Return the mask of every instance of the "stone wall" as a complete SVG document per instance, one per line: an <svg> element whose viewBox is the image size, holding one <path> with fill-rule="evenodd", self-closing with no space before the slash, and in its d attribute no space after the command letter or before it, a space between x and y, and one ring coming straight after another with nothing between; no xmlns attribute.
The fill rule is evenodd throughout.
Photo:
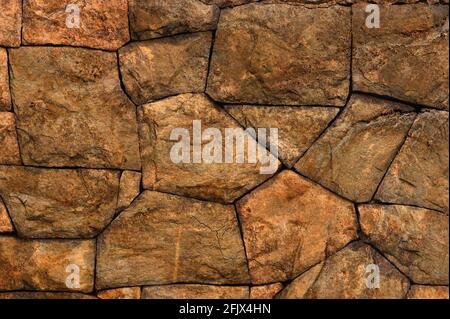
<svg viewBox="0 0 450 319"><path fill-rule="evenodd" d="M87 0L0 0L0 298L448 298L449 241L448 206L449 17L448 1L386 0L370 1L378 4L380 25L373 27L377 12L368 10L367 3L357 0ZM229 162L195 160L198 151L188 143L189 161L173 162L173 129L180 128L193 135L196 121L211 132L226 135L227 129L277 128L279 138L261 139L247 135L247 141L276 166L274 172L261 174L262 158L240 162L236 151Z"/></svg>

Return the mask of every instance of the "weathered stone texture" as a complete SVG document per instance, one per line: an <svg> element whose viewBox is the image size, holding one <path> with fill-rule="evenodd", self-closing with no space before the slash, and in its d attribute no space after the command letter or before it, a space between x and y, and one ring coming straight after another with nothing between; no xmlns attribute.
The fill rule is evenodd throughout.
<svg viewBox="0 0 450 319"><path fill-rule="evenodd" d="M275 295L283 289L283 284L279 283L274 283L274 284L258 286L254 286L250 288L250 299L273 299Z"/></svg>
<svg viewBox="0 0 450 319"><path fill-rule="evenodd" d="M448 285L449 255L449 218L443 214L425 209L407 206L389 205L385 206L379 205L363 205L359 207L361 229L369 241L379 248L381 252L405 274L412 279L414 283L440 285Z"/></svg>
<svg viewBox="0 0 450 319"><path fill-rule="evenodd" d="M11 108L11 100L9 84L8 61L7 52L5 48L0 48L0 111L9 111Z"/></svg>
<svg viewBox="0 0 450 319"><path fill-rule="evenodd" d="M85 294L79 293L57 292L12 292L8 293L0 293L0 299L98 299L93 296Z"/></svg>
<svg viewBox="0 0 450 319"><path fill-rule="evenodd" d="M146 287L143 288L143 299L248 299L249 295L249 288L242 286L219 286L205 285L189 284L183 285L170 285Z"/></svg>
<svg viewBox="0 0 450 319"><path fill-rule="evenodd" d="M350 42L351 35L350 8L344 7L322 8L311 9L284 4L251 4L222 10L214 45L210 72L208 82L207 93L214 99L221 102L281 105L320 105L343 106L349 93L350 54Z"/></svg>
<svg viewBox="0 0 450 319"><path fill-rule="evenodd" d="M9 112L0 112L0 164L16 164L20 165L21 161L17 136L16 130L16 126L14 114Z"/></svg>
<svg viewBox="0 0 450 319"><path fill-rule="evenodd" d="M449 299L449 287L447 286L430 286L416 285L412 285L409 292L408 293L407 298L410 299Z"/></svg>
<svg viewBox="0 0 450 319"><path fill-rule="evenodd" d="M69 291L92 292L94 283L94 274L95 242L91 240L28 240L18 239L11 237L0 237L0 291L5 290L34 290L57 291ZM66 280L70 273L66 272L68 265L77 265L80 270L80 289L66 287Z"/></svg>
<svg viewBox="0 0 450 319"><path fill-rule="evenodd" d="M111 289L102 291L97 294L97 297L101 299L140 299L141 297L141 288L139 287L125 287L127 288L123 288Z"/></svg>
<svg viewBox="0 0 450 319"><path fill-rule="evenodd" d="M400 148L416 115L411 108L401 104L362 95L354 95L350 100L348 106L336 121L308 151L294 167L303 174L335 192L353 201L360 202L365 202L371 199L389 166Z"/></svg>
<svg viewBox="0 0 450 319"><path fill-rule="evenodd" d="M203 2L207 4L213 4L218 6L222 8L232 6L240 5L249 3L253 2L257 2L261 0L200 0Z"/></svg>
<svg viewBox="0 0 450 319"><path fill-rule="evenodd" d="M0 196L0 233L10 233L14 231L14 229L7 211L6 207L3 202L3 201Z"/></svg>
<svg viewBox="0 0 450 319"><path fill-rule="evenodd" d="M365 11L366 4L353 6L353 89L356 90L390 96L399 99L441 109L448 109L449 74L448 17L448 6L420 4L395 6L380 6L380 28L367 28L365 23L367 15Z"/></svg>
<svg viewBox="0 0 450 319"><path fill-rule="evenodd" d="M117 54L78 48L58 47L24 47L10 50L10 61L12 69L12 94L17 120L18 132L24 165L60 167L116 168L137 170L141 169L140 162L135 107L121 90L117 67Z"/></svg>
<svg viewBox="0 0 450 319"><path fill-rule="evenodd" d="M212 35L211 32L202 32L197 34L182 35L166 38L133 43L119 50L120 67L125 87L128 93L136 104L142 104L166 97L182 93L196 93L203 92L205 88Z"/></svg>
<svg viewBox="0 0 450 319"><path fill-rule="evenodd" d="M11 47L18 47L21 43L22 4L22 0L0 0L0 46Z"/></svg>
<svg viewBox="0 0 450 319"><path fill-rule="evenodd" d="M129 171L124 171L120 178L120 185L118 203L117 205L119 210L128 207L132 202L140 193L141 173L137 172Z"/></svg>
<svg viewBox="0 0 450 319"><path fill-rule="evenodd" d="M116 287L191 282L218 284L236 284L249 282L247 264L233 205L225 205L200 201L156 192L146 191L107 228L100 236L98 242L97 271L97 289Z"/></svg>
<svg viewBox="0 0 450 319"><path fill-rule="evenodd" d="M0 166L0 195L3 199L20 236L30 238L84 238L96 236L111 220L115 213L119 183L119 173L114 171L98 170L43 169L14 166Z"/></svg>
<svg viewBox="0 0 450 319"><path fill-rule="evenodd" d="M50 44L78 46L110 50L116 50L130 40L128 25L128 0L92 0L88 1L76 0L28 0L24 1L23 14L23 40L24 44L33 45L41 45ZM76 12L79 12L79 27L74 25ZM77 9L73 9L75 5Z"/></svg>

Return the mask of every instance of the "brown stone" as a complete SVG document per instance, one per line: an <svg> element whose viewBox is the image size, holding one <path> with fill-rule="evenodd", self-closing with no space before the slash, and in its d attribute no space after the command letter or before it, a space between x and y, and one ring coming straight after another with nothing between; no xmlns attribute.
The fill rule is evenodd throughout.
<svg viewBox="0 0 450 319"><path fill-rule="evenodd" d="M232 6L235 6L249 3L253 2L257 2L261 0L200 0L203 2L207 4L211 4L219 6L221 8Z"/></svg>
<svg viewBox="0 0 450 319"><path fill-rule="evenodd" d="M0 166L0 196L2 196L18 232L21 237L36 238L90 238L96 236L111 220L115 213L118 190L119 172L100 170L93 170L49 169L29 168L14 166Z"/></svg>
<svg viewBox="0 0 450 319"><path fill-rule="evenodd" d="M353 204L290 171L284 171L261 186L238 202L237 207L240 218L249 264L250 275L253 284L270 283L292 279L346 245L350 241L357 237L357 224Z"/></svg>
<svg viewBox="0 0 450 319"><path fill-rule="evenodd" d="M242 286L215 286L209 285L187 284L180 285L171 285L159 286L143 287L143 299L248 299L249 293L249 288Z"/></svg>
<svg viewBox="0 0 450 319"><path fill-rule="evenodd" d="M199 0L186 0L182 1L176 0L130 0L129 2L131 35L134 40L144 40L183 33L213 30L216 28L220 10L217 6L207 5Z"/></svg>
<svg viewBox="0 0 450 319"><path fill-rule="evenodd" d="M115 53L68 47L24 47L10 50L10 61L12 68L12 94L17 120L18 132L24 165L62 167L113 168L140 170L140 160L135 107L121 90L117 67L117 58Z"/></svg>
<svg viewBox="0 0 450 319"><path fill-rule="evenodd" d="M123 209L129 206L132 202L140 193L141 173L137 172L129 171L124 171L120 178L120 185L118 203L118 209Z"/></svg>
<svg viewBox="0 0 450 319"><path fill-rule="evenodd" d="M338 113L339 108L323 107L304 107L252 106L248 105L238 106L226 106L226 111L236 119L239 123L245 127L260 128L278 128L278 150L281 160L289 167L293 166L300 157L313 143Z"/></svg>
<svg viewBox="0 0 450 319"><path fill-rule="evenodd" d="M350 7L319 8L311 9L285 4L250 4L227 9L222 11L216 35L208 81L207 92L214 100L230 103L242 103L280 105L319 105L344 106L349 92L351 27L350 22Z"/></svg>
<svg viewBox="0 0 450 319"><path fill-rule="evenodd" d="M359 242L351 244L328 259L322 264L316 266L296 279L277 296L284 299L354 299L358 298L365 299L395 299L404 298L409 288L409 280L404 276L382 256L371 247ZM369 265L376 265L379 267L380 283L379 288L368 286L369 276L372 272L367 270Z"/></svg>
<svg viewBox="0 0 450 319"><path fill-rule="evenodd" d="M95 240L28 240L18 239L11 237L0 237L0 291L5 290L34 290L57 291L70 291L89 292L93 291L94 279ZM66 281L71 274L71 271L67 272L73 264L79 267L79 288L67 288Z"/></svg>
<svg viewBox="0 0 450 319"><path fill-rule="evenodd" d="M98 289L128 286L155 285L173 283L179 283L242 284L249 282L245 255L236 217L233 206L200 201L156 192L146 191L140 195L129 208L122 212L100 236L98 240L97 273L96 285Z"/></svg>
<svg viewBox="0 0 450 319"><path fill-rule="evenodd" d="M203 92L205 88L212 35L210 31L198 33L133 43L119 50L120 68L126 90L136 104L142 104L166 97L182 93L196 93Z"/></svg>
<svg viewBox="0 0 450 319"><path fill-rule="evenodd" d="M366 4L353 6L353 86L354 90L386 95L409 102L442 109L448 109L449 74L448 69L449 62L448 29L448 6L420 4L395 6L380 6L380 28L366 28L366 21L367 14L365 10Z"/></svg>
<svg viewBox="0 0 450 319"><path fill-rule="evenodd" d="M7 111L11 110L11 101L9 85L8 61L7 53L6 49L0 48L0 111Z"/></svg>
<svg viewBox="0 0 450 319"><path fill-rule="evenodd" d="M256 147L260 153L268 156L271 162L259 160L255 163L250 163L246 161L239 163L234 155L232 163L225 163L225 156L226 146L222 147L222 163L194 162L194 156L190 156L189 163L174 163L171 158L170 153L177 141L171 141L170 136L175 128L187 129L191 138L190 148L194 154L193 141L193 120L200 120L202 130L209 128L219 129L224 140L231 142L226 136L225 128L241 128L230 116L218 108L203 95L184 94L153 103L145 105L138 109L139 117L143 167L143 188L156 190L208 200L231 203L237 198L269 178L271 174L261 174L262 169L268 168L271 163L277 168L279 164L277 160L258 144ZM237 149L228 143L228 149ZM248 151L246 146L244 152L247 159ZM250 136L248 140L254 141ZM243 133L242 128L238 132Z"/></svg>
<svg viewBox="0 0 450 319"><path fill-rule="evenodd" d="M430 286L416 285L412 285L408 293L407 298L410 299L449 299L449 287L447 286Z"/></svg>
<svg viewBox="0 0 450 319"><path fill-rule="evenodd" d="M128 287L124 288L120 288L107 290L102 291L97 294L97 297L101 299L141 299L141 288L139 287Z"/></svg>
<svg viewBox="0 0 450 319"><path fill-rule="evenodd" d="M20 165L21 161L18 142L17 138L15 118L13 113L7 112L0 112L0 164L16 164Z"/></svg>
<svg viewBox="0 0 450 319"><path fill-rule="evenodd" d="M21 42L22 4L22 0L0 0L0 46L11 47L16 47L20 46Z"/></svg>
<svg viewBox="0 0 450 319"><path fill-rule="evenodd" d="M275 295L283 289L283 285L280 283L274 283L274 284L259 286L255 286L250 288L250 299L273 299Z"/></svg>
<svg viewBox="0 0 450 319"><path fill-rule="evenodd" d="M130 40L128 25L128 0L116 0L112 1L104 0L92 0L88 1L76 0L28 0L24 1L23 24L23 40L24 44L33 45L40 45L51 44L77 46L95 48L114 51L121 47ZM79 27L73 26L75 12L70 5L78 6L80 23Z"/></svg>
<svg viewBox="0 0 450 319"><path fill-rule="evenodd" d="M14 231L14 229L7 211L6 207L3 202L0 196L0 233L10 233Z"/></svg>
<svg viewBox="0 0 450 319"><path fill-rule="evenodd" d="M419 114L410 131L407 139L399 153L392 164L375 197L381 201L423 207L448 213L449 207L449 122L448 112L440 111L431 111Z"/></svg>
<svg viewBox="0 0 450 319"><path fill-rule="evenodd" d="M13 292L9 293L0 293L0 299L98 299L93 296L85 294L77 293L52 292L51 292Z"/></svg>
<svg viewBox="0 0 450 319"><path fill-rule="evenodd" d="M311 147L295 166L299 172L335 192L353 201L360 202L365 202L371 199L388 168L402 144L416 115L411 108L401 104L362 95L354 95L349 102L348 106L340 116L318 141Z"/></svg>
<svg viewBox="0 0 450 319"><path fill-rule="evenodd" d="M448 285L449 269L449 218L443 214L417 207L393 205L361 205L359 208L361 228L368 241L372 243L394 264L415 283L421 284Z"/></svg>

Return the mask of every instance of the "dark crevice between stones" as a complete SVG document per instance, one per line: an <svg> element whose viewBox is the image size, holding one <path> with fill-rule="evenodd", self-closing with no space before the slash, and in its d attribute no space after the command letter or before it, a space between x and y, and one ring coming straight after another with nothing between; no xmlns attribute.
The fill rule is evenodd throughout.
<svg viewBox="0 0 450 319"><path fill-rule="evenodd" d="M252 279L250 271L249 260L247 251L245 241L243 230L242 222L240 216L236 203L233 204L235 213L235 217L237 221L240 235L244 253L246 261L247 268L247 272L249 277L249 282L252 282Z"/></svg>
<svg viewBox="0 0 450 319"><path fill-rule="evenodd" d="M2 197L1 193L0 196L0 203L3 203L3 205L5 209L7 217L8 217L14 231L5 233L0 233L0 236L18 236L17 233L18 235L17 229L14 223L6 203Z"/></svg>

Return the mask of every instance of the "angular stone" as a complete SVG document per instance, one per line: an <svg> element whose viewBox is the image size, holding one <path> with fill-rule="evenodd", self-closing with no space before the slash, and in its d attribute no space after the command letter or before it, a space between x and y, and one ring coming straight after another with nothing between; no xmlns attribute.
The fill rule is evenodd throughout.
<svg viewBox="0 0 450 319"><path fill-rule="evenodd" d="M412 285L408 293L407 298L410 299L449 299L449 287L447 286L428 286L416 285Z"/></svg>
<svg viewBox="0 0 450 319"><path fill-rule="evenodd" d="M368 14L364 11L367 4L353 5L353 86L354 90L386 95L409 102L442 109L448 109L449 74L448 69L449 62L448 29L448 6L420 4L395 6L380 6L381 28L367 28L365 22Z"/></svg>
<svg viewBox="0 0 450 319"><path fill-rule="evenodd" d="M0 299L98 299L93 296L85 294L77 293L52 292L51 292L13 292L9 293L0 293Z"/></svg>
<svg viewBox="0 0 450 319"><path fill-rule="evenodd" d="M99 289L128 286L154 285L183 282L221 284L248 283L249 279L245 255L236 217L233 206L206 202L156 192L146 191L140 195L129 208L122 212L100 236L98 240L97 271L96 284Z"/></svg>
<svg viewBox="0 0 450 319"><path fill-rule="evenodd" d="M357 238L357 223L353 204L290 171L284 171L261 186L238 202L237 207L240 218L249 264L250 275L253 284L271 283L293 279L307 269L343 247L350 241Z"/></svg>
<svg viewBox="0 0 450 319"><path fill-rule="evenodd" d="M111 51L116 50L121 47L130 40L128 24L128 0L122 0L109 1L105 0L76 1L69 0L30 0L24 1L23 24L23 40L24 44L33 45L44 45L49 44L78 46L102 49ZM79 27L76 26L76 15L78 9L79 15ZM72 8L70 5L78 7Z"/></svg>
<svg viewBox="0 0 450 319"><path fill-rule="evenodd" d="M203 92L205 88L212 35L210 31L198 33L140 42L135 42L119 50L120 68L126 90L136 104L140 105L149 102L166 97L182 93L196 93Z"/></svg>
<svg viewBox="0 0 450 319"><path fill-rule="evenodd" d="M8 61L7 53L6 49L0 48L0 111L7 111L11 110L11 101L9 85Z"/></svg>
<svg viewBox="0 0 450 319"><path fill-rule="evenodd" d="M167 0L163 1L157 0L130 0L129 2L131 35L134 40L144 40L183 33L214 30L216 27L220 11L217 6L203 4L203 1L195 0L186 0L182 1L176 0Z"/></svg>
<svg viewBox="0 0 450 319"><path fill-rule="evenodd" d="M6 112L0 112L0 164L16 164L20 165L21 161L17 136L16 129L16 125L15 120L14 113Z"/></svg>
<svg viewBox="0 0 450 319"><path fill-rule="evenodd" d="M280 283L274 283L274 284L259 286L255 286L250 288L250 299L273 299L275 295L283 289L283 285Z"/></svg>
<svg viewBox="0 0 450 319"><path fill-rule="evenodd" d="M248 299L249 295L249 288L242 286L215 286L209 285L187 284L183 285L171 285L159 286L143 287L143 299Z"/></svg>
<svg viewBox="0 0 450 319"><path fill-rule="evenodd" d="M14 232L14 229L7 211L6 207L3 202L0 196L0 233L9 233Z"/></svg>
<svg viewBox="0 0 450 319"><path fill-rule="evenodd" d="M0 237L0 291L5 290L35 290L58 291L69 291L92 292L94 283L95 240L26 240L9 237ZM73 270L71 270L74 265L78 266L80 278L79 282L80 288L68 288L66 284L67 278Z"/></svg>
<svg viewBox="0 0 450 319"><path fill-rule="evenodd" d="M12 93L17 120L19 140L25 165L61 167L114 168L140 170L140 160L135 107L121 89L117 67L117 58L115 53L68 47L23 47L10 50L10 61L12 68Z"/></svg>
<svg viewBox="0 0 450 319"><path fill-rule="evenodd" d="M313 268L296 279L283 290L278 296L285 299L355 299L359 298L364 299L397 299L404 298L409 288L409 280L404 276L382 256L371 247L356 241L326 260L326 262ZM377 265L379 268L380 282L379 288L370 288L367 286L368 276L366 269L370 265Z"/></svg>
<svg viewBox="0 0 450 319"><path fill-rule="evenodd" d="M227 112L237 120L242 125L247 128L278 128L278 150L281 160L289 167L293 166L299 158L313 143L316 139L325 129L338 113L339 108L323 107L288 107L252 106L248 105L238 106L234 106L230 105L225 108Z"/></svg>
<svg viewBox="0 0 450 319"><path fill-rule="evenodd" d="M28 238L90 238L96 236L111 220L115 213L118 191L119 173L114 171L96 170L44 169L13 166L0 166L0 196L2 196L19 235Z"/></svg>
<svg viewBox="0 0 450 319"><path fill-rule="evenodd" d="M229 150L237 149L231 146L231 140L226 138L225 128L241 128L229 115L219 109L203 95L184 94L153 103L145 105L138 109L139 117L143 167L143 182L144 188L210 200L230 203L251 189L268 179L271 174L261 174L261 170L269 167L269 162L259 160L255 163L238 163L237 158L234 151L233 163L193 163L194 157L190 157L190 163L174 163L171 158L171 150L177 141L171 141L170 137L174 129L188 129L191 139L191 147L193 150L193 120L200 120L202 130L209 128L219 129ZM260 153L269 157L276 169L280 163L259 144L256 147ZM224 154L227 147L222 147L221 159L225 161ZM244 152L247 158L248 152L245 146ZM250 136L248 140L254 141ZM243 129L238 131L243 133Z"/></svg>
<svg viewBox="0 0 450 319"><path fill-rule="evenodd" d="M389 166L400 148L416 116L412 109L404 105L363 95L354 95L350 100L348 106L336 121L306 153L295 166L299 172L335 192L353 201L360 202L365 202L371 199Z"/></svg>
<svg viewBox="0 0 450 319"><path fill-rule="evenodd" d="M118 203L118 209L120 210L125 208L129 206L132 202L140 193L141 173L137 172L129 171L124 171L120 178L120 185Z"/></svg>
<svg viewBox="0 0 450 319"><path fill-rule="evenodd" d="M372 243L394 264L415 283L421 284L448 285L449 279L449 221L448 216L429 210L410 206L388 205L361 205L359 208L361 228L368 241Z"/></svg>
<svg viewBox="0 0 450 319"><path fill-rule="evenodd" d="M409 205L418 206L441 211L448 214L449 208L449 121L448 112L438 111L431 111L419 114L411 129L410 133L399 154L394 160L375 197L379 201Z"/></svg>
<svg viewBox="0 0 450 319"><path fill-rule="evenodd" d="M141 288L139 287L129 287L125 288L121 288L106 290L102 291L97 294L98 298L103 299L141 299Z"/></svg>
<svg viewBox="0 0 450 319"><path fill-rule="evenodd" d="M21 42L22 13L22 0L0 0L0 46L9 47L16 47L20 46Z"/></svg>
<svg viewBox="0 0 450 319"><path fill-rule="evenodd" d="M317 105L344 106L349 92L351 31L350 8L346 7L318 8L312 9L286 4L249 4L222 11L216 35L208 81L207 92L214 100L230 103L240 103L280 105Z"/></svg>

